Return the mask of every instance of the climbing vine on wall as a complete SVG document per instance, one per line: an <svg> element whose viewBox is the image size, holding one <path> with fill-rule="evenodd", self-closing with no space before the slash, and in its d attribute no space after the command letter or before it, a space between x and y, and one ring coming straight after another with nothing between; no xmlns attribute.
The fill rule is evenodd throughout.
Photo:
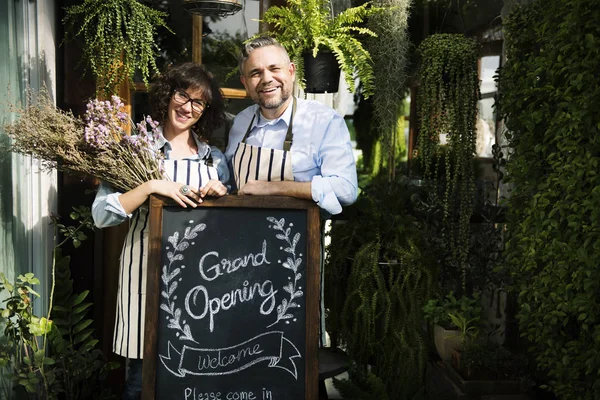
<svg viewBox="0 0 600 400"><path fill-rule="evenodd" d="M424 177L434 182L434 187L441 187L439 195L444 210L445 240L451 250L453 262L461 268L463 291L466 285L466 274L470 235L469 223L473 211L474 195L474 170L473 161L475 156L477 104L479 99L478 58L478 46L476 41L459 34L438 34L427 37L417 49L420 56L418 108L419 125L418 156L424 171ZM440 146L440 135L446 135L448 145Z"/></svg>
<svg viewBox="0 0 600 400"><path fill-rule="evenodd" d="M508 205L508 242L505 256L514 279L519 304L518 317L521 334L527 338L539 371L547 376L546 387L563 400L600 398L600 209L600 87L598 83L598 66L600 62L600 11L596 0L540 0L528 6L516 8L504 23L507 61L501 70L499 82L500 98L499 112L506 122L508 143L512 150L507 162L507 177L513 189Z"/></svg>

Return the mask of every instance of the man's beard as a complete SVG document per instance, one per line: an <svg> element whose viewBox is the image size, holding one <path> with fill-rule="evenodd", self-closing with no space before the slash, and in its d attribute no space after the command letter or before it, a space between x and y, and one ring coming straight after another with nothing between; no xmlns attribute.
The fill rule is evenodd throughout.
<svg viewBox="0 0 600 400"><path fill-rule="evenodd" d="M282 86L281 90L281 94L278 98L274 98L266 99L260 95L257 91L253 99L261 108L268 109L276 109L282 106L291 96L291 90L284 90Z"/></svg>

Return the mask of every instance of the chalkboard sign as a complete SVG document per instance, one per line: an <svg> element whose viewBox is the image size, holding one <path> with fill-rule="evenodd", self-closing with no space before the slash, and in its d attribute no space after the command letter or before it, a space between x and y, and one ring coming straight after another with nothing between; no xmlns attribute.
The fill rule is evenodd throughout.
<svg viewBox="0 0 600 400"><path fill-rule="evenodd" d="M142 399L213 400L316 400L318 396L318 368L319 232L319 210L313 202L285 197L261 196L229 196L205 202L195 209L182 207L153 195L150 202L150 247L146 313Z"/></svg>

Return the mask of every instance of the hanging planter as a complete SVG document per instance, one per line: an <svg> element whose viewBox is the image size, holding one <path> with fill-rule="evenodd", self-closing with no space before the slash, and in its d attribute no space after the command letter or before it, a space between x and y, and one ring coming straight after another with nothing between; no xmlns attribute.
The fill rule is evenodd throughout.
<svg viewBox="0 0 600 400"><path fill-rule="evenodd" d="M376 37L375 33L369 29L362 26L367 18L382 11L382 8L373 7L368 3L347 9L332 17L330 0L288 0L285 6L270 6L259 22L269 24L274 30L265 33L276 38L286 49L291 59L296 65L296 77L300 87L305 88L305 76L304 53L309 52L314 56L325 49L335 55L334 59L344 73L344 78L350 92L354 93L356 77L361 80L363 96L368 97L374 93L375 89L373 84L374 74L370 55L356 34L361 37Z"/></svg>
<svg viewBox="0 0 600 400"><path fill-rule="evenodd" d="M340 75L340 68L334 54L328 51L319 51L314 58L312 52L306 52L302 53L304 64L304 75L306 87L304 91L307 93L333 93L338 91Z"/></svg>
<svg viewBox="0 0 600 400"><path fill-rule="evenodd" d="M191 14L196 14L204 16L214 16L223 17L233 15L242 9L242 4L236 0L183 0L182 7L187 10Z"/></svg>
<svg viewBox="0 0 600 400"><path fill-rule="evenodd" d="M436 34L430 36L421 43L418 49L421 61L419 72L420 85L418 99L419 135L418 139L419 156L424 172L423 177L441 184L443 193L434 192L443 206L445 231L442 237L451 253L452 263L460 268L462 290L466 289L466 276L470 238L470 220L473 210L475 191L473 162L476 154L476 125L479 95L479 85L478 68L479 49L476 40L457 34ZM440 146L440 137L443 133L447 136L448 145Z"/></svg>

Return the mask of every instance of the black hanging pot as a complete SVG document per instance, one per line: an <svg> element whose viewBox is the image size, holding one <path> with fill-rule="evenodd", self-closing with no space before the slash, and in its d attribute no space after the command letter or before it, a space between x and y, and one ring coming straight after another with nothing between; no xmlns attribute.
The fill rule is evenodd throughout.
<svg viewBox="0 0 600 400"><path fill-rule="evenodd" d="M338 91L340 74L340 69L337 60L332 52L328 51L319 51L314 58L311 51L302 53L304 64L304 76L306 84L305 93L332 93Z"/></svg>

